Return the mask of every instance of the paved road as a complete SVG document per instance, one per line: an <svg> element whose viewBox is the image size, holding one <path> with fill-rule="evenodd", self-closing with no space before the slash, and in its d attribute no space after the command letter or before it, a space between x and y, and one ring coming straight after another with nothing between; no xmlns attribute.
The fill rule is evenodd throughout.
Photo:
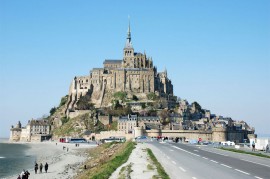
<svg viewBox="0 0 270 179"><path fill-rule="evenodd" d="M261 179L270 179L270 160L268 159L251 156L243 154L238 154L226 151L224 151L212 148L186 144L176 143L170 143L148 142L146 145L151 148L153 152L166 171L172 179L184 179L188 178L195 179L232 179L230 178L245 179L254 178Z"/></svg>

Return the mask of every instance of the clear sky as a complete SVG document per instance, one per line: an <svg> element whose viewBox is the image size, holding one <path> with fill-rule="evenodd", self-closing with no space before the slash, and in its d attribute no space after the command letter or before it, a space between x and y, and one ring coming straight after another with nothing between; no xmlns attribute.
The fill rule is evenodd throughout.
<svg viewBox="0 0 270 179"><path fill-rule="evenodd" d="M97 67L102 67L104 59L121 59L128 26L128 14L131 18L131 32L134 49L138 52L144 52L152 58L159 71L163 71L165 66L174 85L174 94L191 102L196 101L200 103L203 108L210 109L212 113L226 117L231 117L235 120L243 120L255 128L258 134L270 134L270 39L270 1L266 0L255 1L251 0L217 0L155 1L151 0L123 1L93 1L83 0L79 1L61 0L32 1L28 0L0 0L0 137L8 137L10 126L20 120L24 126L32 118L37 118L49 113L50 108L59 104L61 97L67 94L72 78L76 76L89 74L90 69Z"/></svg>

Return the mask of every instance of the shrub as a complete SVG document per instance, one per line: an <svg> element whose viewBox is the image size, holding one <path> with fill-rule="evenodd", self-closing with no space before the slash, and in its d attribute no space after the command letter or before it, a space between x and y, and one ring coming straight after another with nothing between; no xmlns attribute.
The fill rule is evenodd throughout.
<svg viewBox="0 0 270 179"><path fill-rule="evenodd" d="M152 93L147 94L147 99L150 100L157 100L158 98L158 97L155 93L151 92Z"/></svg>
<svg viewBox="0 0 270 179"><path fill-rule="evenodd" d="M50 115L52 115L56 112L57 108L55 107L54 107L50 109Z"/></svg>
<svg viewBox="0 0 270 179"><path fill-rule="evenodd" d="M59 106L60 107L66 104L66 103L68 99L68 95L67 95L63 97L62 96Z"/></svg>
<svg viewBox="0 0 270 179"><path fill-rule="evenodd" d="M127 95L126 92L120 92L122 91L114 93L113 97L116 99L121 100L127 99L126 98Z"/></svg>

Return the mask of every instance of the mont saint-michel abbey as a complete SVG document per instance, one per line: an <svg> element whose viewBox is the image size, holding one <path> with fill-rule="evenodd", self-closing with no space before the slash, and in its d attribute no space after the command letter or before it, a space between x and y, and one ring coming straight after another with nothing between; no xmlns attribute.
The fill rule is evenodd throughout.
<svg viewBox="0 0 270 179"><path fill-rule="evenodd" d="M164 97L173 96L173 86L170 79L168 79L166 68L163 72L157 72L157 68L154 66L152 58L146 56L146 54L135 52L132 44L131 37L130 25L129 24L126 41L123 51L123 59L115 60L106 59L103 63L103 68L93 68L88 76L77 76L73 79L69 90L69 94L68 109L70 110L76 108L76 103L80 97L90 93L92 102L98 107L108 106L110 102L109 100L112 94L119 91L125 92L128 94L136 95L141 99L145 98L147 94L151 93L155 93L156 95Z"/></svg>

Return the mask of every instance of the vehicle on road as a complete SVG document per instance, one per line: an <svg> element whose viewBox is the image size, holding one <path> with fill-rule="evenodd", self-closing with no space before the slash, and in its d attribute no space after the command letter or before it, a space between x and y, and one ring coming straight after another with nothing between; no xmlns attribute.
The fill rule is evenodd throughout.
<svg viewBox="0 0 270 179"><path fill-rule="evenodd" d="M221 145L228 146L234 146L236 144L234 142L230 141L225 141L221 142Z"/></svg>
<svg viewBox="0 0 270 179"><path fill-rule="evenodd" d="M119 142L125 142L126 140L126 138L124 137L108 137L110 138L106 138L101 140L103 144L104 143Z"/></svg>

